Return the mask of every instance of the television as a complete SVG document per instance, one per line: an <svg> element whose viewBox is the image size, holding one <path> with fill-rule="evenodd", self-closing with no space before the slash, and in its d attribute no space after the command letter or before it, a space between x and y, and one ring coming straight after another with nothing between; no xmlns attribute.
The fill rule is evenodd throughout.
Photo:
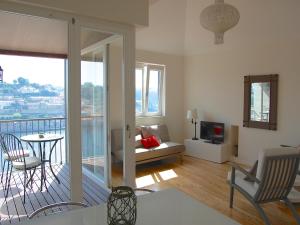
<svg viewBox="0 0 300 225"><path fill-rule="evenodd" d="M208 142L215 144L220 144L224 142L224 123L213 122L205 121L201 121L200 124L200 138L205 140Z"/></svg>

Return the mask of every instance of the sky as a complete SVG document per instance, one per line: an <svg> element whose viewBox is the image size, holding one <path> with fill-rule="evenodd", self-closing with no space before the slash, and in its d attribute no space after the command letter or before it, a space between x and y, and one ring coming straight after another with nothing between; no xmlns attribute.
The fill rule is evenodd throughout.
<svg viewBox="0 0 300 225"><path fill-rule="evenodd" d="M65 73L64 64L64 59L58 59L48 58L21 56L0 55L0 65L3 70L3 78L5 83L11 83L19 77L27 78L31 83L36 83L44 85L46 84L50 84L57 87L64 87L64 71ZM103 63L82 62L81 75L81 83L90 82L96 85L103 85Z"/></svg>

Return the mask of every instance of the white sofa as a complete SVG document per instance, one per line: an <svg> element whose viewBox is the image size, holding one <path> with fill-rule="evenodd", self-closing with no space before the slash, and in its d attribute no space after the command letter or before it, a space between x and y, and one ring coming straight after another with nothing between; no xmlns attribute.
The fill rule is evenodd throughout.
<svg viewBox="0 0 300 225"><path fill-rule="evenodd" d="M163 159L171 157L179 157L181 161L182 161L185 148L183 144L172 142L169 137L168 129L166 125L153 125L151 126L146 126L136 127L136 147L135 152L136 160L136 164L140 164ZM122 129L114 129L111 131L112 149L112 154L113 162L123 162ZM143 135L154 135L158 137L161 141L160 146L153 148L147 149L143 147L140 141Z"/></svg>

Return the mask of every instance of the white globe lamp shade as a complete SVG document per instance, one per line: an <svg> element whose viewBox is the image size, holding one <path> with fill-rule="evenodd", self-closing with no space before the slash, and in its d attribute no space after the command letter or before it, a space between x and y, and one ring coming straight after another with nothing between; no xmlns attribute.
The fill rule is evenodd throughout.
<svg viewBox="0 0 300 225"><path fill-rule="evenodd" d="M224 33L231 28L238 24L240 17L239 11L233 6L229 4L224 3L224 0L215 0L215 4L211 5L207 7L201 12L200 17L200 22L202 26L206 29L211 31L214 32L215 36L215 44L220 44L224 43Z"/></svg>

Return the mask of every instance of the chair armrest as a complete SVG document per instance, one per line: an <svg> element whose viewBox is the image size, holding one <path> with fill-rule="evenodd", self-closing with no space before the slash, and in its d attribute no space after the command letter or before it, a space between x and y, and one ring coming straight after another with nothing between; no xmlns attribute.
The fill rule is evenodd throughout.
<svg viewBox="0 0 300 225"><path fill-rule="evenodd" d="M256 177L251 174L246 170L240 166L236 163L232 162L227 163L232 167L233 170L232 173L235 173L235 169L238 170L244 174L248 177L255 182L259 184L260 182L260 180L256 178Z"/></svg>

